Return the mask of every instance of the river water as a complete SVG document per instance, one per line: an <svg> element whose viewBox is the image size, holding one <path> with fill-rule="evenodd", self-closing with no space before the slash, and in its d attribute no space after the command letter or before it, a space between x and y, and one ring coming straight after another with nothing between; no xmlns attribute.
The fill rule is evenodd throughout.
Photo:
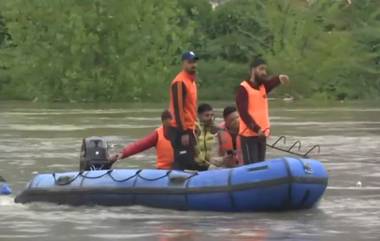
<svg viewBox="0 0 380 241"><path fill-rule="evenodd" d="M71 207L40 203L24 205L13 203L13 197L0 197L0 240L165 240L248 240L380 240L380 104L338 104L331 106L307 107L303 104L291 103L271 103L272 142L278 135L287 135L289 145L292 140L302 140L304 149L313 144L321 144L321 153L313 157L322 161L328 169L330 177L328 190L318 206L311 210L276 213L236 213L188 212L165 210L140 207ZM38 104L14 102L0 102L0 175L7 179L16 193L21 191L27 182L37 172L77 170L81 138L94 135L104 136L115 145L114 152L121 145L128 143L148 133L160 123L159 116L164 104L123 104L103 105L81 104ZM152 167L154 163L154 151L140 154L116 164L114 168L141 167ZM269 149L268 157L284 155ZM216 103L218 117L224 103Z"/></svg>

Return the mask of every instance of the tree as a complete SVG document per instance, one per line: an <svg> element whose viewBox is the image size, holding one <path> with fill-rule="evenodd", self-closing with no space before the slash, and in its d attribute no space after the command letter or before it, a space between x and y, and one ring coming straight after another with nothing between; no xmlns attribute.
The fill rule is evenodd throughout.
<svg viewBox="0 0 380 241"><path fill-rule="evenodd" d="M364 37L360 40L359 36L366 36L361 33L355 34L355 31L360 29L368 33L379 33L373 30L379 26L374 23L369 26L363 26L370 22L353 13L352 9L358 4L364 9L379 9L374 2L369 0L349 5L344 1L331 1L327 0L311 1L292 1L288 0L280 1L274 0L258 1L236 0L225 3L214 11L212 24L208 29L209 39L207 47L208 51L208 62L204 68L209 76L216 76L224 81L225 85L230 88L230 82L239 83L244 77L237 77L246 75L248 63L252 57L260 55L267 59L273 73L288 73L292 80L292 84L276 93L281 95L287 93L302 98L342 99L349 98L365 98L369 88L372 92L369 96L376 96L379 92L378 84L375 82L378 66L369 67L368 62L364 64L368 58L374 57L368 46L375 45L362 42L373 38L372 43L378 43L376 36ZM234 67L230 69L221 66L230 66L234 62ZM357 82L367 75L369 79ZM354 27L358 25L357 21L362 22L359 28ZM214 68L215 63L220 68ZM372 6L368 5L371 1Z"/></svg>
<svg viewBox="0 0 380 241"><path fill-rule="evenodd" d="M176 1L152 1L148 0L132 1L109 0L111 1L91 0L78 1L72 0L36 0L28 1L16 0L14 1L3 1L0 6L8 20L9 29L17 48L2 51L1 60L7 61L12 78L12 82L7 89L18 89L15 97L64 101L75 100L83 101L104 100L159 99L166 94L167 81L172 77L171 66L177 62L176 58L182 50L187 47L188 39L192 34L192 26L178 26L178 18L184 14L177 6Z"/></svg>
<svg viewBox="0 0 380 241"><path fill-rule="evenodd" d="M290 85L275 92L277 96L288 94L301 98L330 99L360 99L378 97L380 93L380 31L380 2L370 0L351 1L343 0L226 0L212 1L213 7L208 0L175 0L171 1L149 0L130 1L116 0L49 0L6 0L0 2L0 97L5 98L18 98L54 101L106 101L161 100L167 95L167 88L178 67L180 53L189 49L197 52L201 58L199 68L200 98L213 99L233 99L234 90L248 75L248 65L253 56L261 55L267 60L272 73L287 73L292 80Z"/></svg>

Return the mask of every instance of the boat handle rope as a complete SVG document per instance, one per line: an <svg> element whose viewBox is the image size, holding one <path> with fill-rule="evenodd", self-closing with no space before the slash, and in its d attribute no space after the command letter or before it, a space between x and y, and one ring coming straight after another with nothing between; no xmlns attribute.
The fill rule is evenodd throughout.
<svg viewBox="0 0 380 241"><path fill-rule="evenodd" d="M103 177L107 175L114 181L117 182L125 182L135 177L138 177L143 180L148 181L156 181L169 176L170 174L173 170L168 171L163 175L156 178L149 178L145 177L140 174L143 170L144 169L141 169L137 170L134 174L124 179L116 179L112 174L113 170L115 169L111 169L98 176L90 176L82 174L85 173L82 171L78 173L78 174L71 178L68 177L70 176L64 176L56 177L56 173L52 173L53 179L54 177L54 182L59 185L68 185L75 181L78 177L82 177L85 179L98 179ZM187 180L199 174L195 172L191 175L183 179Z"/></svg>

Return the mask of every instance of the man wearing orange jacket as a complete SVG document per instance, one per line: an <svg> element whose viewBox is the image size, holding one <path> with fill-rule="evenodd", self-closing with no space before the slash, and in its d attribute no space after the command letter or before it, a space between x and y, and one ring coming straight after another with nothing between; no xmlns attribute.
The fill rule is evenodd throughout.
<svg viewBox="0 0 380 241"><path fill-rule="evenodd" d="M156 165L157 169L171 169L173 164L174 156L173 149L169 140L168 141L167 133L172 117L170 112L166 110L162 113L161 118L162 122L162 126L153 131L152 133L141 139L135 142L128 145L121 150L120 153L111 157L110 160L112 163L118 160L126 158L144 151L154 147L156 148Z"/></svg>
<svg viewBox="0 0 380 241"><path fill-rule="evenodd" d="M203 170L205 169L194 161L196 140L194 131L195 132L197 116L197 95L196 72L198 58L193 51L187 51L182 56L182 69L171 83L170 90L170 111L173 117L169 133L169 137L174 151L174 158L173 169L184 170L186 169L191 170Z"/></svg>
<svg viewBox="0 0 380 241"><path fill-rule="evenodd" d="M268 79L266 62L260 58L256 58L252 63L250 67L250 79L242 81L236 96L236 102L240 117L239 135L240 135L243 158L245 164L251 163L260 162L265 160L266 144L266 139L270 133L270 128L268 104L268 99L267 94L276 87L281 84L287 83L289 79L287 75L279 75L272 78Z"/></svg>
<svg viewBox="0 0 380 241"><path fill-rule="evenodd" d="M240 137L238 136L239 132L239 115L236 107L232 106L227 106L223 111L223 117L224 121L220 125L220 130L218 131L219 149L219 156L224 157L224 166L228 167L232 167L243 164L241 154L241 150Z"/></svg>

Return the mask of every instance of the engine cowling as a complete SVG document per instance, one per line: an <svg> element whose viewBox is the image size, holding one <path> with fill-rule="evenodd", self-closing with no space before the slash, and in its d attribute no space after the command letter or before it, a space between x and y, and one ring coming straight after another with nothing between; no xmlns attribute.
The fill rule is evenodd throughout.
<svg viewBox="0 0 380 241"><path fill-rule="evenodd" d="M101 170L108 169L112 166L108 160L109 157L107 141L102 137L94 136L92 137L84 138L82 144L81 148L80 161L80 171L89 170Z"/></svg>

